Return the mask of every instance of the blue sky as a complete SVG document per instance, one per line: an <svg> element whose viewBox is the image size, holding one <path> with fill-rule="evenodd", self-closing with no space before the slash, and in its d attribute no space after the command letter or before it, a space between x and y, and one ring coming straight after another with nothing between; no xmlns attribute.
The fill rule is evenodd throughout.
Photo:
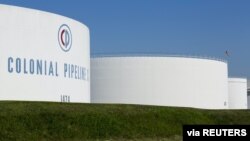
<svg viewBox="0 0 250 141"><path fill-rule="evenodd" d="M52 12L69 17L82 22L89 27L91 36L91 54L130 53L153 53L170 54L193 55L217 57L227 59L229 64L229 76L235 76L246 77L250 78L250 0L59 0L55 1L49 0L0 0L0 3L26 7ZM225 57L225 51L228 50L230 57Z"/></svg>

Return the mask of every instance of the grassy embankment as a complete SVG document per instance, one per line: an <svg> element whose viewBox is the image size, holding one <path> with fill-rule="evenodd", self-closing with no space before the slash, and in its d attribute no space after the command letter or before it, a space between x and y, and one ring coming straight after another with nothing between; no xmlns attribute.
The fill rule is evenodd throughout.
<svg viewBox="0 0 250 141"><path fill-rule="evenodd" d="M22 140L26 141L43 140L50 140L54 141L59 140L71 140L75 141L86 140L152 140L178 141L182 140L182 124L250 124L250 110L204 110L188 108L161 107L151 106L121 105L82 104L54 103L45 103L41 102L37 103L33 102L0 102L0 140Z"/></svg>

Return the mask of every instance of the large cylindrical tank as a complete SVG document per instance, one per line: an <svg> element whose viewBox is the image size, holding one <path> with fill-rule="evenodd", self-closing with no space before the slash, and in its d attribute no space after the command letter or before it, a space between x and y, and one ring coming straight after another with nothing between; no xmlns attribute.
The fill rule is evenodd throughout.
<svg viewBox="0 0 250 141"><path fill-rule="evenodd" d="M91 59L91 102L96 103L112 103L135 104L151 105L172 106L190 107L212 109L224 109L228 108L228 78L227 63L219 60L202 58L177 56L145 56L141 55L137 56L131 56L96 56Z"/></svg>
<svg viewBox="0 0 250 141"><path fill-rule="evenodd" d="M90 67L89 44L89 30L84 24L66 17L42 11L6 5L0 5L0 80L1 84L0 93L0 100L44 101L67 102L90 102L90 90L89 71Z"/></svg>
<svg viewBox="0 0 250 141"><path fill-rule="evenodd" d="M250 81L248 79L247 81L247 97L248 109L250 109Z"/></svg>
<svg viewBox="0 0 250 141"><path fill-rule="evenodd" d="M245 78L230 78L229 77L228 82L229 104L229 109L247 109L247 79Z"/></svg>

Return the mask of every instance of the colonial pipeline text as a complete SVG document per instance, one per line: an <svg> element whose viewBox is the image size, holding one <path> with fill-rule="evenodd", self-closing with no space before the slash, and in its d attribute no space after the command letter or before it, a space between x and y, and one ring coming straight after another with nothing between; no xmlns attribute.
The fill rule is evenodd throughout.
<svg viewBox="0 0 250 141"><path fill-rule="evenodd" d="M7 69L9 73L23 74L32 75L38 75L51 76L58 77L62 74L59 73L61 68L60 67L64 68L63 69L63 76L66 78L75 79L80 80L89 81L89 70L85 67L73 64L67 63L59 64L58 62L54 61L50 61L38 59L32 59L8 57L7 61L8 63Z"/></svg>

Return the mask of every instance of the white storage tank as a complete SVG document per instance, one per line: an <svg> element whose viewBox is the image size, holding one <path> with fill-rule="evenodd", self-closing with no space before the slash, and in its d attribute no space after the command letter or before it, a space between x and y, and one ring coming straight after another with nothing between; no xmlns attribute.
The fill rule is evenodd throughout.
<svg viewBox="0 0 250 141"><path fill-rule="evenodd" d="M245 78L229 78L228 82L228 86L229 90L228 89L229 95L229 109L247 109L247 79Z"/></svg>
<svg viewBox="0 0 250 141"><path fill-rule="evenodd" d="M66 17L46 12L13 6L4 5L0 5L0 80L1 84L0 95L0 100L42 101L69 102L90 102L90 90L89 71L90 67L89 44L89 30L84 24Z"/></svg>
<svg viewBox="0 0 250 141"><path fill-rule="evenodd" d="M247 97L248 109L250 109L250 80L247 80Z"/></svg>
<svg viewBox="0 0 250 141"><path fill-rule="evenodd" d="M227 64L225 61L208 58L177 56L159 56L151 55L153 56L137 55L119 55L117 56L96 56L91 58L91 102L96 103L112 103L135 104L151 105L170 106L190 107L212 109L228 109L228 77Z"/></svg>

